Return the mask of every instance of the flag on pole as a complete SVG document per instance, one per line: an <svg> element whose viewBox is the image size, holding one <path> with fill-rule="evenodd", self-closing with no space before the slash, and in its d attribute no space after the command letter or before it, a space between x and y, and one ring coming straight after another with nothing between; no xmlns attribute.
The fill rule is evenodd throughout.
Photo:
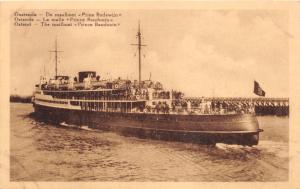
<svg viewBox="0 0 300 189"><path fill-rule="evenodd" d="M257 81L254 81L254 91L253 91L256 95L261 96L265 96L265 91L262 89Z"/></svg>

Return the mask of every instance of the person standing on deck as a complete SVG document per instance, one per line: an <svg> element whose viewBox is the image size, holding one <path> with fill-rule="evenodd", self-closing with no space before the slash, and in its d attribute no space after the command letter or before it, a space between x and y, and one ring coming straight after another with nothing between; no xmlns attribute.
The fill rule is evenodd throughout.
<svg viewBox="0 0 300 189"><path fill-rule="evenodd" d="M191 113L191 102L189 101L187 101L187 112L190 113Z"/></svg>

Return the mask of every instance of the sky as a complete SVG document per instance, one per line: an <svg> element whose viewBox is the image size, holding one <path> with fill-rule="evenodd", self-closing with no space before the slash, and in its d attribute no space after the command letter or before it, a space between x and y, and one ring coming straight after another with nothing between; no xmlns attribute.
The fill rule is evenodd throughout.
<svg viewBox="0 0 300 189"><path fill-rule="evenodd" d="M94 70L103 78L120 78L138 79L138 60L136 46L129 45L137 41L136 34L139 19L141 23L142 40L147 46L142 49L142 79L149 79L151 72L151 79L162 83L166 89L173 89L182 91L188 96L254 97L253 90L253 84L254 80L258 81L268 97L289 97L289 53L288 42L289 38L288 27L288 12L281 10L127 10L113 10L122 14L118 20L121 26L108 28L98 27L86 28L64 27L19 27L11 26L11 69L11 94L28 95L32 94L35 85L39 80L40 75L44 72L44 66L48 76L53 76L55 67L54 55L48 51L54 50L54 41L57 36L59 50L65 51L59 54L58 74L76 76L78 71L89 70Z"/></svg>

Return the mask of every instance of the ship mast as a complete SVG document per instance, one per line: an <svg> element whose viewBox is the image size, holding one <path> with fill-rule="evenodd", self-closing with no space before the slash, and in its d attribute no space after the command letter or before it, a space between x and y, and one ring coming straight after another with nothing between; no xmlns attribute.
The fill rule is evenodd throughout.
<svg viewBox="0 0 300 189"><path fill-rule="evenodd" d="M58 74L58 65L57 67L58 59L58 54L59 52L63 52L64 51L59 51L57 48L57 38L56 36L55 43L55 50L49 52L54 52L55 54L55 80L57 78Z"/></svg>
<svg viewBox="0 0 300 189"><path fill-rule="evenodd" d="M143 44L142 43L141 39L140 24L140 20L138 23L138 31L136 37L137 35L138 40L138 44L130 44L133 45L138 46L138 53L139 69L139 87L141 84L141 54L142 46L147 46Z"/></svg>

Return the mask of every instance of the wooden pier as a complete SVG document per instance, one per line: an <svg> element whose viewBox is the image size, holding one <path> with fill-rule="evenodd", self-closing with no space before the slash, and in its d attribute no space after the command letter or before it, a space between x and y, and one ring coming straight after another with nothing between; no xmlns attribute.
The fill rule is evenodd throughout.
<svg viewBox="0 0 300 189"><path fill-rule="evenodd" d="M198 104L202 102L203 100L207 102L208 101L213 103L214 104L221 104L227 106L240 106L247 107L254 106L256 114L261 115L273 115L284 116L289 115L289 99L287 98L274 98L258 97L254 98L236 97L201 97L203 98L195 97L187 97L184 99L189 101L193 104Z"/></svg>

